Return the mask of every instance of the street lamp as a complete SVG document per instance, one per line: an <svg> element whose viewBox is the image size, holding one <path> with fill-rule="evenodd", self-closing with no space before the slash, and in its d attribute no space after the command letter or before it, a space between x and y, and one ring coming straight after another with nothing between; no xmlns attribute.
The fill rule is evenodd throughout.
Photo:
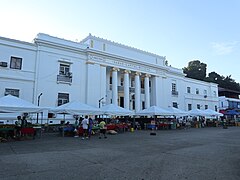
<svg viewBox="0 0 240 180"><path fill-rule="evenodd" d="M101 102L104 98L103 96L100 100L99 98L99 109L100 107Z"/></svg>
<svg viewBox="0 0 240 180"><path fill-rule="evenodd" d="M38 107L40 102L40 97L41 97L43 93L41 93L38 95L38 99L37 103ZM37 112L37 125L38 123L38 116L39 114Z"/></svg>

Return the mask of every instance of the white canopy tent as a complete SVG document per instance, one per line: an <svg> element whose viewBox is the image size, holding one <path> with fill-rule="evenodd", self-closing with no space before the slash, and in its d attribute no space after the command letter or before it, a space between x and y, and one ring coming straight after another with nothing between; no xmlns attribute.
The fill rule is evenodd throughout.
<svg viewBox="0 0 240 180"><path fill-rule="evenodd" d="M150 116L157 115L161 115L166 116L173 115L173 113L169 111L159 107L155 106L152 106L148 108L135 113L135 115Z"/></svg>
<svg viewBox="0 0 240 180"><path fill-rule="evenodd" d="M207 110L203 110L210 115L207 116L215 116L220 117L218 116L223 116L223 114L215 111L211 109L205 109Z"/></svg>
<svg viewBox="0 0 240 180"><path fill-rule="evenodd" d="M8 96L1 97L0 100L0 112L3 113L15 113L20 112L24 113L37 112L41 112L45 109L40 107L39 107L29 102L19 98L11 95L6 95Z"/></svg>
<svg viewBox="0 0 240 180"><path fill-rule="evenodd" d="M62 105L55 108L52 108L50 111L54 113L61 114L69 114L86 115L96 115L101 114L101 112L99 108L96 108L92 106L82 103L79 101L73 101Z"/></svg>
<svg viewBox="0 0 240 180"><path fill-rule="evenodd" d="M188 112L186 111L184 111L174 107L168 107L166 110L170 111L172 114L172 115L179 116L187 116L188 114Z"/></svg>
<svg viewBox="0 0 240 180"><path fill-rule="evenodd" d="M106 105L100 108L101 113L105 115L111 115L126 116L135 114L133 112L133 111L128 110L126 109L113 104L109 104L107 105Z"/></svg>
<svg viewBox="0 0 240 180"><path fill-rule="evenodd" d="M209 113L204 111L204 110L197 109L193 109L189 111L188 110L188 115L191 116L209 116L210 114Z"/></svg>

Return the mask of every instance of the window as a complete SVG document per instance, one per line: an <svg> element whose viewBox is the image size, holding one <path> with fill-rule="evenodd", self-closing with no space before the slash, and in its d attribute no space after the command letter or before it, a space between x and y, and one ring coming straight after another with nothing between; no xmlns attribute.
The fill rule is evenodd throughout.
<svg viewBox="0 0 240 180"><path fill-rule="evenodd" d="M109 83L112 84L112 77L110 77L110 79Z"/></svg>
<svg viewBox="0 0 240 180"><path fill-rule="evenodd" d="M69 102L69 94L67 93L58 93L58 106L62 105Z"/></svg>
<svg viewBox="0 0 240 180"><path fill-rule="evenodd" d="M175 92L176 92L177 88L176 90L176 83L172 83L172 91Z"/></svg>
<svg viewBox="0 0 240 180"><path fill-rule="evenodd" d="M124 84L124 80L121 76L120 82L120 86L123 86Z"/></svg>
<svg viewBox="0 0 240 180"><path fill-rule="evenodd" d="M188 104L188 111L192 110L192 104Z"/></svg>
<svg viewBox="0 0 240 180"><path fill-rule="evenodd" d="M135 87L135 80L133 76L131 79L131 87Z"/></svg>
<svg viewBox="0 0 240 180"><path fill-rule="evenodd" d="M213 91L213 96L216 97L216 91Z"/></svg>
<svg viewBox="0 0 240 180"><path fill-rule="evenodd" d="M19 89L14 89L6 88L5 91L5 97L6 95L10 95L14 96L19 97Z"/></svg>
<svg viewBox="0 0 240 180"><path fill-rule="evenodd" d="M205 109L208 109L208 105L205 105Z"/></svg>
<svg viewBox="0 0 240 180"><path fill-rule="evenodd" d="M204 92L204 98L207 98L207 90L204 90L203 94Z"/></svg>
<svg viewBox="0 0 240 180"><path fill-rule="evenodd" d="M22 58L16 57L11 57L10 64L10 68L13 69L17 69L21 70L22 66Z"/></svg>
<svg viewBox="0 0 240 180"><path fill-rule="evenodd" d="M178 106L177 102L173 102L173 106L174 108L178 108Z"/></svg>
<svg viewBox="0 0 240 180"><path fill-rule="evenodd" d="M199 90L200 89L196 88L196 94L199 94Z"/></svg>
<svg viewBox="0 0 240 180"><path fill-rule="evenodd" d="M140 84L141 82L141 88L143 89L145 84L144 83L144 79L141 79Z"/></svg>
<svg viewBox="0 0 240 180"><path fill-rule="evenodd" d="M70 65L68 64L60 64L59 74L62 75L67 75L70 71Z"/></svg>
<svg viewBox="0 0 240 180"><path fill-rule="evenodd" d="M145 109L145 103L146 102L142 101L142 109Z"/></svg>
<svg viewBox="0 0 240 180"><path fill-rule="evenodd" d="M178 96L177 87L176 88L176 83L172 83L172 95Z"/></svg>
<svg viewBox="0 0 240 180"><path fill-rule="evenodd" d="M207 90L204 90L204 95L207 95Z"/></svg>
<svg viewBox="0 0 240 180"><path fill-rule="evenodd" d="M58 82L63 83L70 83L71 85L72 81L72 78L73 76L71 72L70 71L70 64L66 63L60 63L59 71L59 75L57 75L57 82L60 83Z"/></svg>
<svg viewBox="0 0 240 180"><path fill-rule="evenodd" d="M189 87L187 87L187 93L191 93L191 88Z"/></svg>
<svg viewBox="0 0 240 180"><path fill-rule="evenodd" d="M200 104L197 104L197 109L200 109Z"/></svg>

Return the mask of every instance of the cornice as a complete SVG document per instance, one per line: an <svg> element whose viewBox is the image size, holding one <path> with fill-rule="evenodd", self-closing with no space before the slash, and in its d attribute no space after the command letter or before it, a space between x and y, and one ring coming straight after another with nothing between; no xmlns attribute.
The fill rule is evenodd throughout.
<svg viewBox="0 0 240 180"><path fill-rule="evenodd" d="M43 46L45 47L50 47L54 49L60 48L59 49L71 51L79 53L80 52L85 52L85 49L79 47L75 47L67 45L57 43L49 41L43 40L39 40L39 39L34 42L38 45L41 46L45 45Z"/></svg>
<svg viewBox="0 0 240 180"><path fill-rule="evenodd" d="M132 59L119 56L110 54L103 52L90 49L86 49L88 58L89 59L92 61L95 61L96 63L101 64L108 66L117 67L122 69L126 69L132 71L141 71L142 73L146 73L154 75L163 75L167 73L169 73L184 77L184 75L185 74L172 71L171 70L169 67L161 66L154 64L153 64L142 62Z"/></svg>
<svg viewBox="0 0 240 180"><path fill-rule="evenodd" d="M142 53L146 55L150 55L155 57L157 58L166 59L166 56L162 56L146 51L133 47L129 46L116 42L102 38L94 36L90 34L88 36L81 41L79 42L83 43L90 39L91 40L96 40L101 41L105 43L111 44L116 46L130 50L136 51Z"/></svg>
<svg viewBox="0 0 240 180"><path fill-rule="evenodd" d="M13 39L2 37L0 37L0 44L11 47L15 47L28 50L36 51L36 47L38 47L33 43L31 43L23 41Z"/></svg>
<svg viewBox="0 0 240 180"><path fill-rule="evenodd" d="M9 41L16 43L18 43L31 46L35 47L35 44L33 43L28 42L14 39L3 37L0 36L0 40Z"/></svg>

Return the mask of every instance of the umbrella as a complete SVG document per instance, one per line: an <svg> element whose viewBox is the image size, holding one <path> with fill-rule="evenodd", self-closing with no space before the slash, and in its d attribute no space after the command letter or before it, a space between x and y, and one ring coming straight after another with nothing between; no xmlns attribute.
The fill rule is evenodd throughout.
<svg viewBox="0 0 240 180"><path fill-rule="evenodd" d="M148 108L140 111L135 113L137 114L135 115L143 115L147 116L147 115L151 116L156 115L173 115L173 113L169 111L159 107L155 106L152 106Z"/></svg>
<svg viewBox="0 0 240 180"><path fill-rule="evenodd" d="M113 115L126 116L131 115L134 113L131 111L126 109L113 104L110 104L106 105L100 108L100 112L101 110L102 114L109 115Z"/></svg>

